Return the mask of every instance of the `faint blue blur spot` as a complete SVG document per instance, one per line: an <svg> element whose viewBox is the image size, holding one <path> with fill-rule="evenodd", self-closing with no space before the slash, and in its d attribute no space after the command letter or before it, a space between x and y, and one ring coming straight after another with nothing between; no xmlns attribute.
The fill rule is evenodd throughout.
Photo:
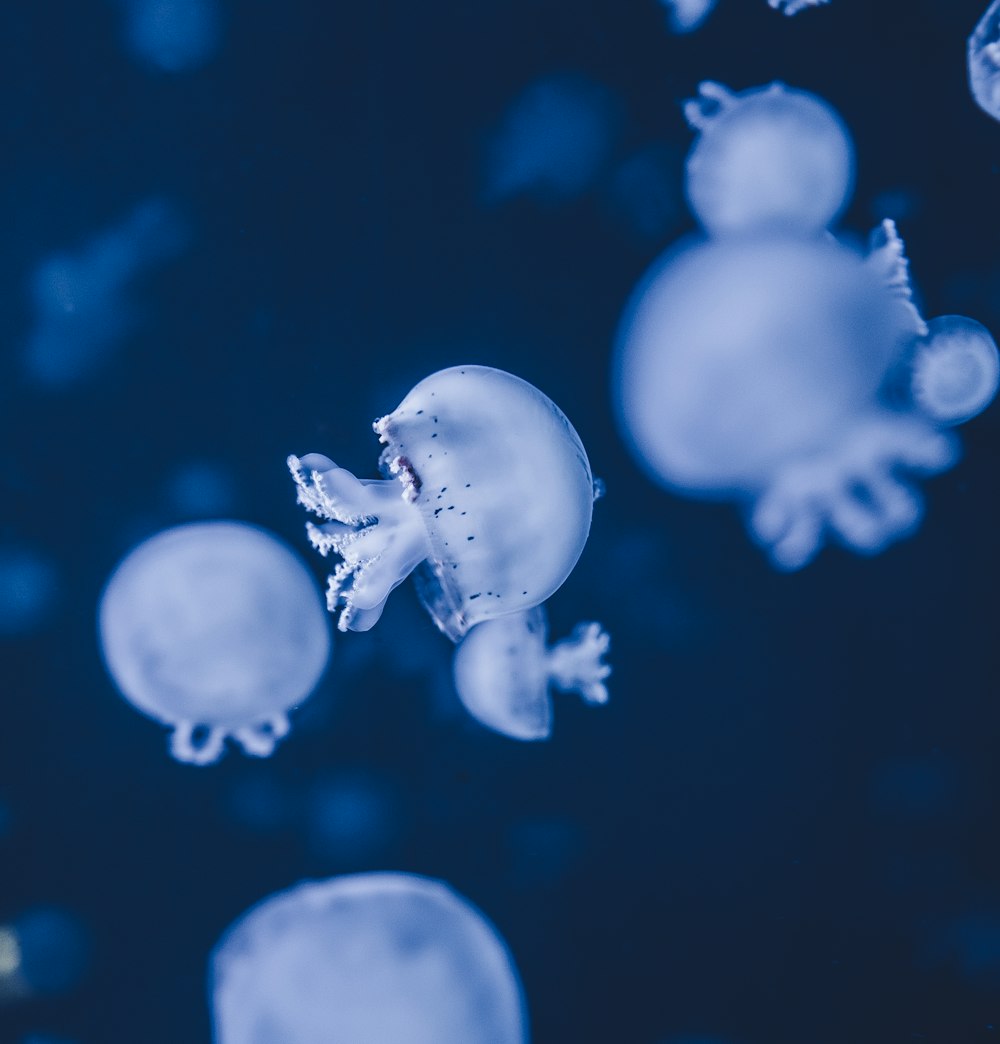
<svg viewBox="0 0 1000 1044"><path fill-rule="evenodd" d="M8 546L0 549L0 636L12 637L29 633L42 625L55 605L58 589L58 579L55 566L39 552L24 547Z"/></svg>

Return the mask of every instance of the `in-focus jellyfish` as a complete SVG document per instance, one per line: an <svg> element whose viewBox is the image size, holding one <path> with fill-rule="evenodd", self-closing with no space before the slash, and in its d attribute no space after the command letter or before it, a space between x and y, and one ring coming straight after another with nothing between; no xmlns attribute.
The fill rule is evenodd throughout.
<svg viewBox="0 0 1000 1044"><path fill-rule="evenodd" d="M640 462L666 487L697 496L737 500L748 508L750 529L780 568L795 569L809 562L829 536L860 552L875 553L917 528L923 508L918 494L900 473L930 474L948 469L957 459L957 443L942 428L983 408L995 390L995 346L985 329L959 317L926 325L914 305L902 243L889 220L875 229L866 255L824 231L846 203L853 167L852 149L839 121L821 101L779 85L738 94L709 83L686 111L701 134L688 163L688 197L709 235L676 246L655 264L637 289L621 327L616 363L616 392L621 424ZM913 366L913 400L894 404L889 393L900 367Z"/></svg>
<svg viewBox="0 0 1000 1044"><path fill-rule="evenodd" d="M123 0L125 6L127 43L130 51L142 63L168 73L186 72L202 67L215 55L221 39L222 19L217 0Z"/></svg>
<svg viewBox="0 0 1000 1044"><path fill-rule="evenodd" d="M211 958L210 985L216 1044L377 1044L527 1044L529 1033L522 989L510 953L494 927L472 905L444 883L409 874L369 873L304 883L269 898L245 914L223 937Z"/></svg>
<svg viewBox="0 0 1000 1044"><path fill-rule="evenodd" d="M307 526L313 546L324 555L332 552L342 558L329 580L328 608L340 611L339 629L363 631L377 623L390 592L416 569L420 598L441 631L456 642L476 623L541 604L562 584L578 560L589 533L595 489L588 458L577 433L556 405L532 385L501 370L472 365L445 369L421 381L392 413L378 420L373 427L385 447L379 462L383 480L360 480L320 454L288 458L301 504L324 521Z"/></svg>
<svg viewBox="0 0 1000 1044"><path fill-rule="evenodd" d="M45 260L34 273L31 286L36 321L25 349L25 369L32 380L51 386L68 385L97 369L117 343L131 332L137 321L137 309L128 292L130 285L146 270L178 253L185 241L185 231L174 209L162 200L149 200L138 207L124 222L100 234L78 254L59 253Z"/></svg>
<svg viewBox="0 0 1000 1044"><path fill-rule="evenodd" d="M969 83L973 97L982 110L995 119L1000 120L1000 0L993 0L969 37L967 50Z"/></svg>
<svg viewBox="0 0 1000 1044"><path fill-rule="evenodd" d="M548 646L545 609L539 607L480 623L469 632L454 653L454 675L456 690L464 706L478 721L497 732L520 740L545 740L552 731L552 689L579 694L589 704L604 704L609 697L605 682L612 669L601 660L611 646L609 637L597 623L579 624L570 637Z"/></svg>
<svg viewBox="0 0 1000 1044"><path fill-rule="evenodd" d="M619 102L607 87L575 75L551 76L530 85L512 103L498 129L488 142L486 153L484 196L488 202L497 202L525 194L560 200L574 198L587 190L599 177L608 163L618 134L621 118Z"/></svg>
<svg viewBox="0 0 1000 1044"><path fill-rule="evenodd" d="M170 752L179 760L196 764L213 763L223 752L225 739L230 736L250 755L267 757L289 729L287 712L310 695L324 671L330 652L329 630L318 588L300 559L276 537L243 522L217 521L180 526L159 533L132 550L115 570L102 595L99 612L100 639L106 666L125 698L146 715L173 727Z"/></svg>

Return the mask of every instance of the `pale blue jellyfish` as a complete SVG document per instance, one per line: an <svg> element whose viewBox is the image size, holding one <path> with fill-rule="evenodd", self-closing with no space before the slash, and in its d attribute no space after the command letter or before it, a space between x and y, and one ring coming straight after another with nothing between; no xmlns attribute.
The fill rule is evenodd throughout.
<svg viewBox="0 0 1000 1044"><path fill-rule="evenodd" d="M300 884L262 902L227 930L211 959L210 986L216 1044L451 1044L528 1044L529 1032L522 989L511 955L494 927L466 900L442 882L403 873L368 873Z"/></svg>
<svg viewBox="0 0 1000 1044"><path fill-rule="evenodd" d="M586 191L599 177L608 163L618 134L621 117L617 100L607 87L578 76L568 74L549 77L529 85L512 103L487 145L484 194L487 201L495 202L525 194L555 199L571 199Z"/></svg>
<svg viewBox="0 0 1000 1044"><path fill-rule="evenodd" d="M379 463L384 480L358 479L320 454L288 458L301 504L323 521L307 525L312 544L324 555L332 552L341 559L329 580L328 608L340 611L339 629L363 631L377 623L390 592L416 569L421 600L442 632L456 642L476 623L541 604L562 584L578 560L589 533L595 488L587 455L576 431L554 403L530 384L501 370L471 365L443 370L421 381L392 413L373 425L384 447Z"/></svg>
<svg viewBox="0 0 1000 1044"><path fill-rule="evenodd" d="M131 284L148 269L180 252L186 236L175 210L162 200L150 200L137 207L123 222L98 235L78 253L58 253L43 261L33 275L31 290L35 314L34 325L25 348L24 363L28 377L39 383L52 386L68 385L98 369L116 345L136 327L139 313L130 293Z"/></svg>
<svg viewBox="0 0 1000 1044"><path fill-rule="evenodd" d="M602 659L610 647L610 639L597 623L579 624L571 636L550 646L547 642L547 623L544 608L539 607L480 623L470 631L456 649L453 664L456 691L467 710L482 724L504 735L523 740L543 740L549 738L552 728L552 690L580 695L588 704L599 705L608 701L606 681L612 670Z"/></svg>
<svg viewBox="0 0 1000 1044"><path fill-rule="evenodd" d="M221 41L222 19L218 0L123 0L125 7L127 44L133 55L144 64L168 73L188 72L201 67L214 57Z"/></svg>
<svg viewBox="0 0 1000 1044"><path fill-rule="evenodd" d="M973 97L982 110L995 119L1000 120L1000 0L993 0L969 37L967 50L969 83Z"/></svg>
<svg viewBox="0 0 1000 1044"><path fill-rule="evenodd" d="M240 522L214 521L181 526L163 531L136 547L117 567L103 592L99 612L100 639L106 666L124 697L143 713L173 728L170 752L179 760L200 765L216 761L229 736L250 755L267 757L289 729L288 711L311 695L331 655L329 630L319 591L300 559L272 534Z"/></svg>
<svg viewBox="0 0 1000 1044"><path fill-rule="evenodd" d="M621 424L638 458L654 478L669 488L699 497L736 500L747 507L749 528L779 568L796 569L806 564L830 537L858 552L873 554L915 530L922 515L922 500L901 472L931 474L948 469L957 459L957 442L943 428L983 407L996 388L989 365L993 339L977 324L951 320L928 327L914 305L902 243L889 220L874 231L865 255L825 231L849 198L854 155L839 119L817 98L778 85L737 94L708 83L685 111L701 133L688 163L688 195L709 236L683 243L656 262L634 295L621 327L616 364L616 393ZM887 392L895 374L906 365L914 366L914 403L890 404Z"/></svg>

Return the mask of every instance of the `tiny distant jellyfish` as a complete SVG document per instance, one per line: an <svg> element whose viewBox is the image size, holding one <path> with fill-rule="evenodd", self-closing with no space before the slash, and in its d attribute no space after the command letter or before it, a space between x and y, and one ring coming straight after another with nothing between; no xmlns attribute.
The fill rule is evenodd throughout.
<svg viewBox="0 0 1000 1044"><path fill-rule="evenodd" d="M0 1003L26 999L54 996L72 990L84 975L89 965L92 947L90 933L76 914L57 906L45 906L26 910L10 923L0 925Z"/></svg>
<svg viewBox="0 0 1000 1044"><path fill-rule="evenodd" d="M30 633L44 625L57 601L58 591L58 574L55 566L45 555L34 549L17 545L0 546L0 637L19 637Z"/></svg>
<svg viewBox="0 0 1000 1044"><path fill-rule="evenodd" d="M329 579L327 602L330 611L339 611L339 630L365 631L375 625L392 590L414 570L420 599L440 630L456 642L476 623L541 604L563 583L580 557L589 534L596 486L582 442L567 418L547 396L522 379L493 368L470 365L450 368L431 375L413 388L394 412L375 422L374 429L384 447L379 464L383 480L358 479L321 454L288 458L301 505L324 521L307 526L312 545L324 556L332 552L342 559Z"/></svg>
<svg viewBox="0 0 1000 1044"><path fill-rule="evenodd" d="M211 958L210 985L216 1044L329 1044L333 1041L405 1044L527 1044L529 1037L526 1007L517 970L502 937L477 909L445 883L405 873L368 873L303 883L265 900L229 928Z"/></svg>
<svg viewBox="0 0 1000 1044"><path fill-rule="evenodd" d="M553 714L551 691L579 694L590 705L606 704L609 696L605 682L612 670L602 659L610 648L610 638L597 623L579 624L570 637L549 646L546 641L547 623L544 608L539 607L484 622L474 627L456 649L453 664L456 690L463 705L480 723L503 735L522 740L546 740L551 735Z"/></svg>
<svg viewBox="0 0 1000 1044"><path fill-rule="evenodd" d="M145 270L178 254L186 239L182 223L170 205L156 198L139 205L125 221L97 236L80 253L58 253L44 260L33 274L31 288L35 317L34 326L24 350L24 368L30 380L53 388L70 385L99 369L117 343L131 333L138 321L138 310L129 293L130 286Z"/></svg>
<svg viewBox="0 0 1000 1044"><path fill-rule="evenodd" d="M167 73L187 72L203 67L215 56L221 40L222 20L217 0L124 0L126 8L126 36L129 49L140 62Z"/></svg>
<svg viewBox="0 0 1000 1044"><path fill-rule="evenodd" d="M608 164L618 133L621 117L619 102L608 88L579 76L559 75L541 80L528 86L510 106L500 126L487 144L484 197L489 202L497 202L524 194L557 200L573 199L588 190Z"/></svg>
<svg viewBox="0 0 1000 1044"><path fill-rule="evenodd" d="M300 558L275 537L243 522L216 521L184 525L158 533L131 551L116 568L102 594L99 611L100 640L107 669L126 699L149 717L172 727L171 754L179 761L202 765L216 761L222 754L227 736L233 738L249 756L267 757L289 730L288 711L304 701L317 685L330 657L330 636L319 590Z"/></svg>
<svg viewBox="0 0 1000 1044"><path fill-rule="evenodd" d="M1000 120L1000 0L993 0L968 39L968 73L970 86L973 97L982 110L996 120Z"/></svg>
<svg viewBox="0 0 1000 1044"><path fill-rule="evenodd" d="M875 554L917 530L924 509L920 495L902 473L929 475L945 471L957 461L958 441L944 429L979 412L995 393L992 338L979 325L955 316L927 325L915 306L903 244L892 221L885 220L872 234L865 255L827 231L848 202L853 181L853 148L841 121L822 100L777 84L736 95L717 84L704 84L685 112L700 134L687 161L688 199L708 235L682 242L656 261L635 292L620 329L614 370L619 421L638 459L654 479L671 490L706 499L732 500L746 507L749 530L779 569L801 569L830 538L859 553ZM911 403L890 402L893 378L910 360L913 368Z"/></svg>

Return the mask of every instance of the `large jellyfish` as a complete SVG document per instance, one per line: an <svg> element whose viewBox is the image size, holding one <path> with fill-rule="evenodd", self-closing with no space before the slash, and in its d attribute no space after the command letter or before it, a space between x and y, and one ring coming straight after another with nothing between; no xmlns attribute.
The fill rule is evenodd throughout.
<svg viewBox="0 0 1000 1044"><path fill-rule="evenodd" d="M995 119L1000 120L1000 0L993 0L969 37L967 50L969 83L973 97L982 110Z"/></svg>
<svg viewBox="0 0 1000 1044"><path fill-rule="evenodd" d="M552 689L579 694L588 704L605 704L609 696L605 682L612 669L601 660L610 647L610 639L597 623L579 624L571 636L550 646L546 641L547 624L545 610L541 606L481 623L471 630L456 649L453 664L456 689L464 706L479 722L500 733L521 740L545 740L552 731Z"/></svg>
<svg viewBox="0 0 1000 1044"><path fill-rule="evenodd" d="M260 903L228 930L212 955L210 981L216 1044L383 1044L526 1044L530 1036L522 990L510 953L493 926L472 905L444 883L403 873L366 873L301 884Z"/></svg>
<svg viewBox="0 0 1000 1044"><path fill-rule="evenodd" d="M805 566L830 537L856 551L873 554L915 530L922 514L921 498L901 473L930 474L948 469L957 460L957 442L944 428L972 416L987 405L997 388L997 349L985 328L958 316L925 323L913 303L904 249L891 220L876 228L865 254L827 232L849 198L853 173L853 149L841 122L822 100L779 84L735 94L716 84L704 84L685 114L701 134L690 153L687 170L689 201L709 235L684 242L655 263L634 295L621 328L616 360L616 393L620 422L638 458L654 478L668 488L698 497L736 500L748 508L750 530L780 569ZM900 373L909 373L909 393L899 396Z"/></svg>
<svg viewBox="0 0 1000 1044"><path fill-rule="evenodd" d="M289 729L287 712L310 695L325 669L330 653L329 627L317 586L299 558L273 535L241 522L216 521L184 525L163 531L136 547L117 567L103 592L99 612L100 639L106 666L125 698L146 715L172 727L171 752L178 760L202 765L216 761L223 752L225 739L230 736L250 755L267 757Z"/></svg>
<svg viewBox="0 0 1000 1044"><path fill-rule="evenodd" d="M530 384L501 370L472 365L445 369L421 381L394 411L373 426L385 448L379 462L383 480L360 480L320 454L288 458L301 503L323 521L307 526L313 546L324 555L332 552L342 558L329 580L328 608L340 611L339 629L365 631L377 623L390 592L416 569L421 600L442 632L456 642L476 623L541 604L562 584L578 560L589 534L595 486L586 452L574 428L554 403Z"/></svg>

